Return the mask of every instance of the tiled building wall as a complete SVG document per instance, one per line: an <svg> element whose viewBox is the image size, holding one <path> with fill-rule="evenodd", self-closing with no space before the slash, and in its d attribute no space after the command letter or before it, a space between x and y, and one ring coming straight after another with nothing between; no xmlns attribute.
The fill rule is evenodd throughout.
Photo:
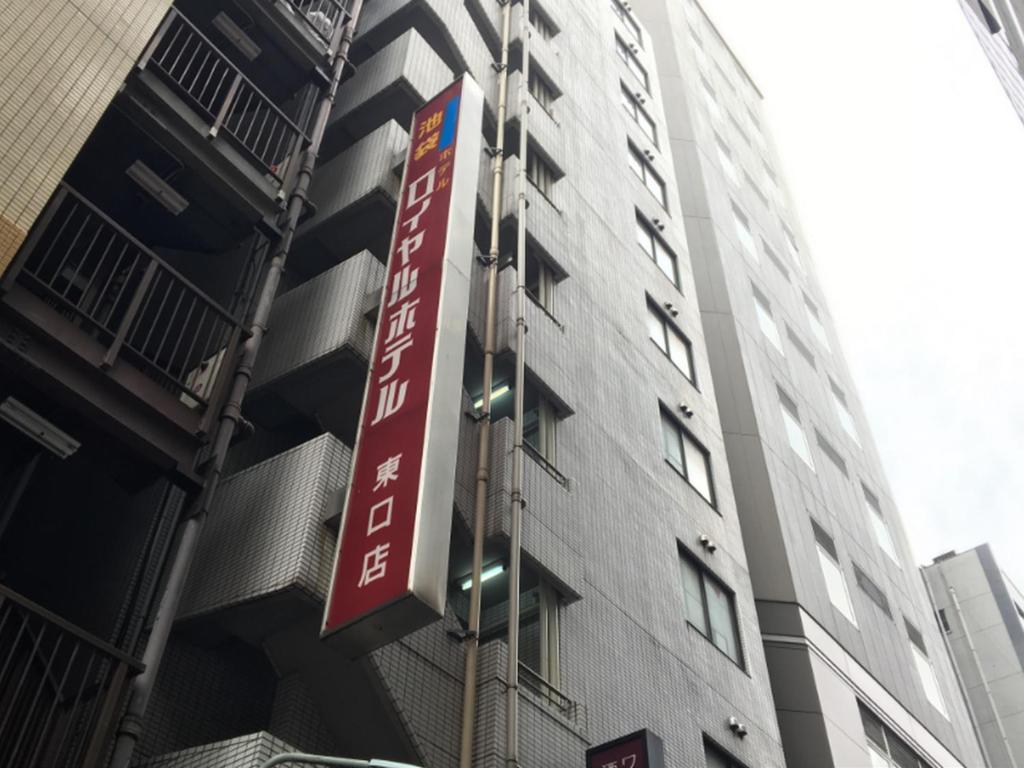
<svg viewBox="0 0 1024 768"><path fill-rule="evenodd" d="M7 266L30 227L134 63L169 6L171 0L13 0L0 6L0 147L0 273Z"/></svg>

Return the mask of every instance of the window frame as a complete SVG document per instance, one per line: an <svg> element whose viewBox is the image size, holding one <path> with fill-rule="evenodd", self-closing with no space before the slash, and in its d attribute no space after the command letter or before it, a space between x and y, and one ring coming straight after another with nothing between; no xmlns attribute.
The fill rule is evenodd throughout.
<svg viewBox="0 0 1024 768"><path fill-rule="evenodd" d="M650 95L650 77L648 71L640 62L635 53L631 50L626 42L616 32L615 40L616 53L626 66L631 73L641 84L646 92Z"/></svg>
<svg viewBox="0 0 1024 768"><path fill-rule="evenodd" d="M663 404L660 408L660 429L663 460L676 471L699 496L707 502L712 509L718 512L715 480L711 463L710 451L685 427L676 419ZM707 495L699 488L689 470L689 457L687 453L687 444L703 458L704 467L708 490ZM678 454L681 460L680 466L668 455L667 435L666 427L671 427L677 440Z"/></svg>
<svg viewBox="0 0 1024 768"><path fill-rule="evenodd" d="M859 629L856 613L848 586L845 574L840 563L834 538L811 517L811 523L821 572L826 586L826 591L831 605L837 611L855 627ZM842 601L837 601L837 595L833 587L841 587ZM838 581L829 578L830 572L838 577Z"/></svg>
<svg viewBox="0 0 1024 768"><path fill-rule="evenodd" d="M791 449L812 471L816 472L815 464L810 449L810 443L800 417L798 407L795 402L782 388L777 386L777 392L788 442ZM804 452L794 445L795 432L790 428L794 426L799 433Z"/></svg>
<svg viewBox="0 0 1024 768"><path fill-rule="evenodd" d="M526 178L548 201L552 201L555 185L559 179L558 172L546 158L534 148L527 146Z"/></svg>
<svg viewBox="0 0 1024 768"><path fill-rule="evenodd" d="M639 178L646 189L659 203L666 212L668 211L668 199L666 182L654 168L652 163L632 141L627 141L627 147L632 160L629 165L634 174ZM651 185L652 180L655 184L655 190ZM637 171L638 165L641 170Z"/></svg>
<svg viewBox="0 0 1024 768"><path fill-rule="evenodd" d="M922 634L919 629L904 616L904 622L908 641L916 670L927 700L931 706L935 709L947 720L951 719L946 701Z"/></svg>
<svg viewBox="0 0 1024 768"><path fill-rule="evenodd" d="M760 254L758 250L753 228L751 224L750 216L733 200L730 200L735 232L744 253L751 257L756 264L760 264Z"/></svg>
<svg viewBox="0 0 1024 768"><path fill-rule="evenodd" d="M770 300L756 286L752 284L755 312L759 329L779 354L785 357L785 352L778 326L773 314Z"/></svg>
<svg viewBox="0 0 1024 768"><path fill-rule="evenodd" d="M845 394L839 387L831 376L828 376L830 392L840 425L849 437L860 447L860 440L853 414L849 409Z"/></svg>
<svg viewBox="0 0 1024 768"><path fill-rule="evenodd" d="M553 106L559 95L557 90L543 74L538 71L536 67L531 66L528 78L528 91L533 98L542 109L550 115L553 114Z"/></svg>
<svg viewBox="0 0 1024 768"><path fill-rule="evenodd" d="M530 11L528 21L530 25L538 34L543 40L551 40L557 35L559 31L544 11L531 2Z"/></svg>
<svg viewBox="0 0 1024 768"><path fill-rule="evenodd" d="M633 18L631 13L625 7L620 0L611 0L611 6L614 14L622 21L624 26L627 27L638 45L643 49L644 46L642 30L638 22Z"/></svg>
<svg viewBox="0 0 1024 768"><path fill-rule="evenodd" d="M634 237L637 243L648 257L655 263L661 273L670 280L672 284L677 290L681 290L679 271L678 258L657 233L655 228L639 210L635 208L636 223ZM661 253L671 263L672 271L671 276L664 268L658 258ZM640 241L639 236L640 230L643 230L650 244L649 250L647 244Z"/></svg>
<svg viewBox="0 0 1024 768"><path fill-rule="evenodd" d="M681 568L688 568L697 575L701 592L701 606L703 614L704 630L692 621L688 612L684 593L683 616L685 623L699 634L721 653L742 670L746 670L744 649L740 627L739 613L736 602L736 593L699 558L687 549L681 542L676 542ZM726 649L721 647L714 639L715 631L712 627L711 609L708 594L708 582L712 583L726 598L731 628L732 642L736 656L731 655Z"/></svg>
<svg viewBox="0 0 1024 768"><path fill-rule="evenodd" d="M649 337L666 358L670 360L691 384L696 385L696 379L692 343L689 339L653 300L648 295L647 306L649 318L653 318L658 322L662 332L663 345L650 334L652 328L648 327ZM671 353L673 347L669 338L669 334L674 335L685 351L685 369Z"/></svg>
<svg viewBox="0 0 1024 768"><path fill-rule="evenodd" d="M640 129L644 136L649 140L655 148L659 148L657 125L653 119L641 105L636 95L627 87L625 83L620 81L623 98L623 107ZM645 129L645 125L649 130Z"/></svg>

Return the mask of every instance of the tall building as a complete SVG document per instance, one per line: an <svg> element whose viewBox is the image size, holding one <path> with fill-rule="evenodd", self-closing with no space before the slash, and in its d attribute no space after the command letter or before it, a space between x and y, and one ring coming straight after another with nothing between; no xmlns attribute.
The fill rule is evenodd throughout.
<svg viewBox="0 0 1024 768"><path fill-rule="evenodd" d="M1024 121L1024 30L1021 23L1024 18L1024 4L1019 0L960 0L960 4L971 27L1019 117Z"/></svg>
<svg viewBox="0 0 1024 768"><path fill-rule="evenodd" d="M69 6L40 26L26 5L2 12L12 47L4 85L19 95L0 103L20 142L4 154L3 209L11 259L0 281L0 761L3 765L251 768L287 749L444 767L458 765L468 623L478 439L489 424L473 766L509 766L505 707L517 702L519 766L572 766L622 752L643 729L672 768L982 764L861 415L766 137L757 91L695 3L546 1L509 5L492 0L180 0L145 13L104 2L89 24ZM485 94L478 189L458 213L471 221L462 255L473 255L467 316L444 317L439 325L465 332L462 387L443 396L455 401L453 507L443 618L356 657L319 638L375 335L399 288L385 276L407 152L434 149L409 131L416 110L466 72ZM511 507L522 496L518 685L507 695ZM499 214L491 418L481 416L491 214ZM514 402L523 403L522 489L514 487ZM517 344L516 277L525 283L525 343ZM505 173L500 212L492 209L493 157ZM52 134L86 103L73 135ZM500 65L505 14L510 32L507 70ZM516 354L525 361L525 386L515 391ZM53 61L66 35L73 56ZM494 150L504 114L504 154ZM507 72L507 111L498 103ZM523 275L511 256L524 248Z"/></svg>
<svg viewBox="0 0 1024 768"><path fill-rule="evenodd" d="M334 0L230 3L181 0L152 31L138 32L112 10L104 30L138 41L135 67L108 75L107 105L81 147L70 145L67 172L48 163L45 131L26 128L18 162L55 168L50 203L18 225L28 233L3 277L3 515L0 660L0 763L7 765L97 765L128 744L136 766L248 768L286 748L439 767L457 765L481 375L492 176L490 155L480 155L472 291L467 328L459 433L447 609L442 620L354 660L318 637L382 289L410 121L414 110L466 71L485 91L484 146L495 144L503 4L490 0L367 0L321 143L315 128L350 8ZM645 728L660 737L667 766L784 766L687 243L681 178L677 180L650 35L621 4L544 1L510 7L511 51L496 313L496 346L474 766L505 766L504 710L512 428L517 170L525 165L526 315L520 673L520 765L581 765L587 749ZM240 360L262 338L230 451L220 472L218 417ZM317 151L309 196L289 248L290 206L306 147ZM286 250L287 262L263 338L258 313L265 276ZM60 23L19 41L43 63ZM196 544L179 604L154 610L185 577L180 554ZM516 151L524 120L519 86L530 102L526 157ZM8 108L15 120L35 105L36 89ZM201 488L221 474L208 514ZM175 622L162 654L154 652L170 614Z"/></svg>
<svg viewBox="0 0 1024 768"><path fill-rule="evenodd" d="M788 765L798 766L929 765L983 765L969 719L839 343L812 260L786 189L764 116L761 93L698 3L636 0L637 13L651 31L668 121L670 142L728 460Z"/></svg>
<svg viewBox="0 0 1024 768"><path fill-rule="evenodd" d="M975 716L981 739L990 765L1014 767L1024 765L1024 595L1000 568L989 545L984 544L963 553L951 552L941 555L923 569L940 623L949 644L955 665Z"/></svg>

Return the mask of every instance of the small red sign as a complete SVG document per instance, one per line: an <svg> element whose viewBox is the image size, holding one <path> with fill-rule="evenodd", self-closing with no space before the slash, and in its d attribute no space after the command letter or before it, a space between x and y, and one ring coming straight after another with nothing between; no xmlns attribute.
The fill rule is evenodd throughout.
<svg viewBox="0 0 1024 768"><path fill-rule="evenodd" d="M590 749L586 753L587 768L664 768L662 746L659 738L647 730L643 730Z"/></svg>
<svg viewBox="0 0 1024 768"><path fill-rule="evenodd" d="M454 166L463 82L459 79L414 115L379 317L346 508L339 537L339 549L322 632L328 635L405 598L412 590L412 572L422 492L436 348L443 328L439 316L445 270Z"/></svg>

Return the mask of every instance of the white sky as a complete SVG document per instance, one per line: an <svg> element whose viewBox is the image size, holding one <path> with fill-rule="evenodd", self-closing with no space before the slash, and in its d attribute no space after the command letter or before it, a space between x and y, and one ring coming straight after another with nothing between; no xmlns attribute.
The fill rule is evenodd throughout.
<svg viewBox="0 0 1024 768"><path fill-rule="evenodd" d="M956 0L702 0L705 8L764 94L767 114L794 200L918 563L952 548L960 551L987 541L1012 579L1024 588L1024 365L1021 225L1024 221L1024 131Z"/></svg>

